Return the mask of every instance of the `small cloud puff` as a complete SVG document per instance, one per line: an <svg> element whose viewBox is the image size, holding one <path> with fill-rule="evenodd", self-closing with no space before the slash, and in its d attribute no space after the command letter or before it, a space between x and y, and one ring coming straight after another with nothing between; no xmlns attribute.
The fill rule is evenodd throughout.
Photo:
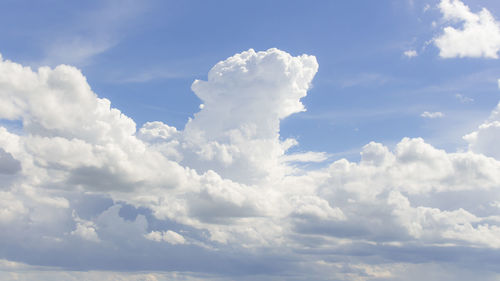
<svg viewBox="0 0 500 281"><path fill-rule="evenodd" d="M404 52L404 54L406 57L411 58L418 56L418 54L416 50L408 50Z"/></svg>
<svg viewBox="0 0 500 281"><path fill-rule="evenodd" d="M423 112L420 116L424 118L429 118L433 119L436 118L440 118L444 117L444 114L441 112L430 112L427 111Z"/></svg>

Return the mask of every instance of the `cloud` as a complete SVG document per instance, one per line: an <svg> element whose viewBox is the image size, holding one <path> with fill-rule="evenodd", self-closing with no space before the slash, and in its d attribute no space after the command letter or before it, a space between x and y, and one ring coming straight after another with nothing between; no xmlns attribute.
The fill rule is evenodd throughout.
<svg viewBox="0 0 500 281"><path fill-rule="evenodd" d="M73 217L76 223L76 228L69 234L74 235L86 240L95 242L99 242L100 240L97 234L95 224L91 221L84 220L77 216L75 212L73 210Z"/></svg>
<svg viewBox="0 0 500 281"><path fill-rule="evenodd" d="M64 26L57 26L57 30L43 31L38 31L39 34L46 34L46 37L40 39L40 46L45 51L44 57L36 65L48 65L69 64L83 66L92 61L93 57L103 53L116 46L123 38L124 30L131 30L129 23L129 19L139 17L148 7L150 1L141 1L141 3L127 0L126 1L106 0L104 1L99 1L97 5L92 5L92 10L84 7L76 14L68 14Z"/></svg>
<svg viewBox="0 0 500 281"><path fill-rule="evenodd" d="M500 159L500 150L496 144L500 135L500 104L498 104L495 109L492 113L490 117L481 124L477 129L477 130L466 135L464 138L469 144L469 150L486 155L492 157L496 159Z"/></svg>
<svg viewBox="0 0 500 281"><path fill-rule="evenodd" d="M441 112L430 112L427 111L423 112L420 116L424 118L429 118L433 119L436 118L440 118L444 117L444 114Z"/></svg>
<svg viewBox="0 0 500 281"><path fill-rule="evenodd" d="M284 161L287 162L323 162L327 160L328 156L323 152L313 152L309 151L311 152L300 153L288 154L283 156Z"/></svg>
<svg viewBox="0 0 500 281"><path fill-rule="evenodd" d="M403 53L406 57L411 58L418 56L418 54L416 50L408 50Z"/></svg>
<svg viewBox="0 0 500 281"><path fill-rule="evenodd" d="M186 125L184 132L184 141L196 154L190 156L183 162L201 171L211 169L225 177L249 183L263 179L269 176L277 176L279 165L279 158L296 141L292 140L279 141L279 122L288 116L305 110L300 98L305 97L318 67L315 57L305 55L294 57L276 49L271 49L266 52L247 51L218 63L210 70L207 81L196 80L192 85L192 89L205 105ZM220 118L220 116L231 116L231 118Z"/></svg>
<svg viewBox="0 0 500 281"><path fill-rule="evenodd" d="M85 271L79 278L84 280L90 276L115 276L113 271L156 271L154 278L170 280L174 272L181 271L180 278L255 280L256 276L279 281L295 275L299 280L323 280L326 275L336 279L383 278L410 279L402 275L403 269L427 268L421 262L433 263L435 272L451 272L450 264L481 270L496 267L498 259L499 211L500 155L496 145L499 107L476 131L465 137L470 144L468 152L449 152L436 148L419 138L404 138L392 148L372 141L362 148L361 160L352 162L342 158L328 163L328 153L306 151L295 154L287 151L298 142L293 139L281 139L280 120L306 109L300 99L306 96L318 67L315 57L307 55L293 56L276 48L258 52L251 49L219 62L210 70L206 81L196 80L191 87L204 104L182 131L160 121L148 122L138 129L135 122L92 91L82 73L72 66L42 67L36 71L7 60L0 60L0 118L22 122L22 132L12 132L0 126L0 248L4 266L56 268L57 272L46 275L53 277L71 270ZM297 162L327 162L319 168L301 167ZM29 279L33 276L14 267L7 272Z"/></svg>
<svg viewBox="0 0 500 281"><path fill-rule="evenodd" d="M447 26L443 29L443 33L434 39L434 44L438 47L440 51L439 55L444 58L465 57L480 57L497 59L500 48L500 27L499 23L487 9L483 8L480 12L476 13L471 12L469 7L459 0L441 0L439 7L445 21L449 21L455 23L462 23L462 28L456 28L452 26Z"/></svg>
<svg viewBox="0 0 500 281"><path fill-rule="evenodd" d="M153 231L145 235L146 238L150 240L159 242L164 241L166 242L174 245L179 244L185 244L186 242L185 238L181 235L173 231L169 230L165 232L155 231Z"/></svg>
<svg viewBox="0 0 500 281"><path fill-rule="evenodd" d="M455 97L462 103L467 104L465 103L470 103L474 102L474 99L463 95L461 94L456 94Z"/></svg>
<svg viewBox="0 0 500 281"><path fill-rule="evenodd" d="M11 154L0 148L0 174L14 174L18 172L21 169L20 162L14 159Z"/></svg>

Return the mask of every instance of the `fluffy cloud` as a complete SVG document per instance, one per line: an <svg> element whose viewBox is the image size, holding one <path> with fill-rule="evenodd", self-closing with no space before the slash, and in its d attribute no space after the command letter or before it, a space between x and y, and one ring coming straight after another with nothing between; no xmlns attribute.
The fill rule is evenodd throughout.
<svg viewBox="0 0 500 281"><path fill-rule="evenodd" d="M492 113L488 120L487 120L480 125L477 130L463 137L469 144L469 149L474 152L481 153L488 156L493 157L496 159L500 159L500 150L497 144L500 136L500 104L498 104L495 109Z"/></svg>
<svg viewBox="0 0 500 281"><path fill-rule="evenodd" d="M459 0L440 0L439 9L443 15L443 19L450 22L463 24L462 28L456 28L452 26L447 26L443 29L443 33L433 40L440 51L440 56L444 58L463 57L473 57L498 58L498 52L500 49L500 25L489 11L484 8L479 13L474 13L470 11L469 7Z"/></svg>
<svg viewBox="0 0 500 281"><path fill-rule="evenodd" d="M0 62L0 118L21 121L22 133L0 127L0 224L4 230L0 234L1 259L39 266L53 266L68 270L140 270L198 272L217 279L239 275L241 280L251 280L257 274L283 279L290 274L315 277L328 276L348 280L360 277L387 278L401 276L402 268L416 268L421 261L444 263L471 263L470 259L456 261L449 251L462 251L473 256L488 253L492 258L481 259L481 267L496 266L500 221L498 213L500 174L499 152L493 144L498 138L498 110L476 131L465 137L470 143L470 151L452 153L437 149L420 138L404 138L392 149L379 143L371 142L363 147L359 163L341 159L317 169L301 169L296 162L327 162L328 155L321 152L286 153L288 149L297 144L296 140L279 138L280 121L288 116L306 110L300 100L306 95L319 65L313 56L304 55L295 57L276 48L261 52L245 51L218 63L210 70L207 81L194 81L192 89L204 104L182 131L162 122L148 122L138 129L133 121L94 93L79 70L69 66L34 70L6 60ZM166 273L153 276L159 279L173 278Z"/></svg>
<svg viewBox="0 0 500 281"><path fill-rule="evenodd" d="M266 52L257 52L250 50L234 56L215 65L208 74L208 81L195 80L191 88L205 105L186 126L184 133L184 140L189 149L196 153L183 162L202 171L210 169L225 177L248 183L255 183L267 177L276 177L281 173L275 168L279 166L279 159L294 142L294 140L279 141L279 126L280 120L305 109L300 99L305 96L318 67L315 57L305 55L295 57L275 49L271 49Z"/></svg>

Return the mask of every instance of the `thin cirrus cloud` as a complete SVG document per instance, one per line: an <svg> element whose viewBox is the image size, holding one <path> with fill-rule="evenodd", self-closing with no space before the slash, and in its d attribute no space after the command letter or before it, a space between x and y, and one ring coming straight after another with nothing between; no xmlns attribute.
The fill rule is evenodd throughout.
<svg viewBox="0 0 500 281"><path fill-rule="evenodd" d="M173 271L188 279L227 279L254 280L258 275L281 281L291 274L305 280L364 278L389 278L411 280L405 273L424 269L440 272L452 266L459 272L464 265L482 270L496 267L500 245L500 224L498 218L500 174L500 150L492 143L500 137L498 109L476 130L465 137L470 150L450 153L432 146L420 138L404 138L392 149L372 141L362 148L361 161L336 160L322 167L304 169L293 162L323 162L328 160L326 154L319 152L288 153L297 140L281 138L280 121L306 109L302 102L318 69L316 57L308 55L294 56L277 49L257 52L250 49L218 63L210 70L206 81L196 80L191 88L204 104L182 131L159 121L149 122L138 129L135 122L92 91L83 74L72 66L43 67L36 71L5 59L0 61L0 119L22 121L22 133L0 127L0 159L5 159L0 177L0 226L1 267L16 275L16 268L59 268L55 275L74 270L88 271L87 275L79 273L76 278L87 279L97 269L103 278L112 271L155 271L150 275L130 275L126 278L149 278L153 280L169 280ZM127 219L121 212L127 207L137 211ZM426 117L440 117L438 113L427 112ZM96 198L101 198L102 206L96 207ZM439 200L444 196L462 200ZM462 278L458 273L451 277Z"/></svg>

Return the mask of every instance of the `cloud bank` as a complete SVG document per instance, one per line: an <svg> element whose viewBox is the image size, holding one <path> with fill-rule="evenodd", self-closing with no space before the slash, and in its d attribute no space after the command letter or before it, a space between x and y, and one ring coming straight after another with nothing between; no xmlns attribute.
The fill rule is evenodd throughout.
<svg viewBox="0 0 500 281"><path fill-rule="evenodd" d="M209 71L207 81L196 80L191 88L204 104L182 131L159 121L149 122L138 128L133 120L111 106L110 100L97 97L78 68L64 65L55 68L41 67L36 71L5 59L0 60L0 118L19 124L19 128L0 127L0 255L7 280L16 276L28 279L37 268L52 269L46 278L57 278L74 270L88 272L73 275L76 280L125 271L157 272L149 275L115 273L130 280L175 280L177 271L181 280L281 280L293 276L294 280L374 280L378 278L419 281L423 272L433 272L442 277L462 280L477 269L488 273L482 276L498 276L497 262L500 254L500 149L493 144L499 137L498 107L484 124L464 138L471 144L468 151L451 153L436 148L419 138L404 138L392 149L373 141L363 147L360 161L337 160L316 169L305 169L296 163L328 161L323 152L287 153L298 141L280 137L280 120L305 110L300 100L305 96L319 67L316 58L308 55L294 56L277 49L258 52L250 49L218 63ZM418 272L409 277L405 272Z"/></svg>

